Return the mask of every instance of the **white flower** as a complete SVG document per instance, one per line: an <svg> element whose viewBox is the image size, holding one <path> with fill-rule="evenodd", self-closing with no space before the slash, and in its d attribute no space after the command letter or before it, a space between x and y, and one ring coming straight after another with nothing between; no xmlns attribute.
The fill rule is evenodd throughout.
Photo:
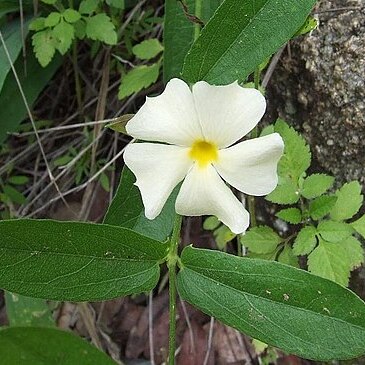
<svg viewBox="0 0 365 365"><path fill-rule="evenodd" d="M213 86L203 81L196 83L191 91L186 83L178 79L172 79L166 86L165 91L159 96L147 99L144 105L128 123L126 127L128 133L136 139L161 142L168 144L150 143L133 143L126 148L124 156L125 162L137 178L136 184L140 189L147 219L153 219L159 215L167 199L175 187L183 180L175 205L177 214L188 216L214 215L237 234L245 231L249 225L249 214L224 181L243 193L260 196L270 193L277 185L277 164L283 152L283 141L278 133L233 144L252 130L263 116L266 108L265 99L258 90L240 87L237 82L224 86Z"/></svg>

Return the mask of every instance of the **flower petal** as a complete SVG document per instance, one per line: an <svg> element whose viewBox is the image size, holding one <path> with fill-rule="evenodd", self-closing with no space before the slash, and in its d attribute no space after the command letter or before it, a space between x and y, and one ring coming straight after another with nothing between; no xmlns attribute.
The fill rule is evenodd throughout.
<svg viewBox="0 0 365 365"><path fill-rule="evenodd" d="M237 199L229 188L220 177L212 165L203 168L199 168L198 164L194 164L185 179L182 185L176 201L176 210L178 214L190 216L210 215L214 215L231 229L231 231L237 234L244 232L249 227L249 214L241 202Z"/></svg>
<svg viewBox="0 0 365 365"><path fill-rule="evenodd" d="M166 201L175 187L186 175L193 162L188 157L188 149L182 147L149 143L135 143L127 146L124 155L125 162L129 169L133 172L137 179L135 185L137 185L140 191L145 209L145 214L148 219L153 219L159 215Z"/></svg>
<svg viewBox="0 0 365 365"><path fill-rule="evenodd" d="M164 93L156 97L147 97L146 102L131 120L127 123L126 128L127 132L135 138L150 141L157 141L184 146L189 146L197 139L202 138L202 134L201 129L195 108L193 97L188 85L180 79L173 79L167 83Z"/></svg>
<svg viewBox="0 0 365 365"><path fill-rule="evenodd" d="M247 194L259 196L265 195L274 190L278 182L277 169L277 164L283 153L284 145L282 138L277 132L269 135L262 137L245 141L228 148L219 151L218 161L214 165L221 177L231 185L237 189Z"/></svg>
<svg viewBox="0 0 365 365"><path fill-rule="evenodd" d="M261 119L265 112L266 106L266 102L264 96L256 89L240 87L236 81L230 85L220 86L216 86L210 85L204 81L200 81L193 86L193 94L198 115L205 139L214 142L221 148L229 146L251 131Z"/></svg>

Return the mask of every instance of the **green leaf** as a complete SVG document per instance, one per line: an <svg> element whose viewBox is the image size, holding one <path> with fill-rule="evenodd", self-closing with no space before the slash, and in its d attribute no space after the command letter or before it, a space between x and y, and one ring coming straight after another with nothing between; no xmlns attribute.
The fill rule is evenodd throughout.
<svg viewBox="0 0 365 365"><path fill-rule="evenodd" d="M144 65L136 67L127 73L122 79L121 84L119 88L118 97L121 100L128 96L129 96L142 90L143 89L148 87L157 81L159 75L160 63L156 63L150 66Z"/></svg>
<svg viewBox="0 0 365 365"><path fill-rule="evenodd" d="M232 239L236 237L236 234L232 232L229 228L224 225L222 225L214 231L214 236L217 246L220 250L223 250L226 246L228 242L232 241Z"/></svg>
<svg viewBox="0 0 365 365"><path fill-rule="evenodd" d="M361 186L358 181L354 181L344 184L338 191L337 189L336 196L338 197L337 201L335 205L331 211L331 218L334 220L339 221L352 218L359 210L362 204L363 200L363 196L361 193Z"/></svg>
<svg viewBox="0 0 365 365"><path fill-rule="evenodd" d="M109 192L110 190L110 184L108 175L104 174L106 173L101 173L99 180L102 187L106 192Z"/></svg>
<svg viewBox="0 0 365 365"><path fill-rule="evenodd" d="M6 328L0 331L0 344L1 358L3 363L9 365L43 365L47 364L68 365L80 364L85 365L116 365L116 363L104 353L100 351L79 337L69 332L51 328L23 327L15 327L11 328Z"/></svg>
<svg viewBox="0 0 365 365"><path fill-rule="evenodd" d="M155 39L149 39L142 42L134 46L132 49L133 54L140 59L144 60L148 60L153 58L157 56L159 53L163 51L163 47L159 41L160 40L153 38Z"/></svg>
<svg viewBox="0 0 365 365"><path fill-rule="evenodd" d="M310 199L317 197L321 195L331 188L334 182L334 177L324 174L314 174L309 176L304 180L303 187L301 193L305 198Z"/></svg>
<svg viewBox="0 0 365 365"><path fill-rule="evenodd" d="M328 214L335 204L337 200L337 196L322 195L310 202L309 207L309 213L312 219L317 220L321 219L322 218L326 215Z"/></svg>
<svg viewBox="0 0 365 365"><path fill-rule="evenodd" d="M340 243L346 247L347 256L349 264L349 267L352 269L359 267L364 261L364 251L362 247L361 242L356 239L355 237L351 236L344 241Z"/></svg>
<svg viewBox="0 0 365 365"><path fill-rule="evenodd" d="M163 78L165 83L174 77L181 77L181 73L185 57L194 40L195 28L194 24L184 12L182 5L179 1L173 0L165 0L164 36L164 41ZM220 4L222 0L204 0L201 4L201 16L204 21L208 21L214 13ZM185 0L184 2L190 14L195 14L195 10L196 0Z"/></svg>
<svg viewBox="0 0 365 365"><path fill-rule="evenodd" d="M351 223L351 225L356 231L357 232L364 238L365 238L365 215L362 216L362 217L355 221Z"/></svg>
<svg viewBox="0 0 365 365"><path fill-rule="evenodd" d="M305 22L301 27L296 33L295 36L303 35L309 33L318 27L318 20L311 16L308 16L308 17Z"/></svg>
<svg viewBox="0 0 365 365"><path fill-rule="evenodd" d="M302 228L295 239L293 247L293 253L296 255L304 255L308 254L313 250L317 243L317 239L316 237L317 231L315 227L311 226L307 226L303 228Z"/></svg>
<svg viewBox="0 0 365 365"><path fill-rule="evenodd" d="M125 0L106 0L106 3L110 6L114 7L118 9L124 9L125 7Z"/></svg>
<svg viewBox="0 0 365 365"><path fill-rule="evenodd" d="M69 23L74 23L81 19L81 14L77 11L73 9L66 9L62 14L65 20Z"/></svg>
<svg viewBox="0 0 365 365"><path fill-rule="evenodd" d="M61 222L46 220L11 220L0 222L0 287L13 292L28 296L54 300L71 301L91 301L106 300L125 295L151 290L157 283L159 276L159 263L167 254L167 245L148 238L127 229L105 225L75 222Z"/></svg>
<svg viewBox="0 0 365 365"><path fill-rule="evenodd" d="M45 300L35 298L31 298L12 293L6 291L5 293L6 311L10 326L28 326L51 327L55 327L55 322L53 318L49 307Z"/></svg>
<svg viewBox="0 0 365 365"><path fill-rule="evenodd" d="M246 247L251 251L255 253L262 254L269 253L275 250L277 246L282 240L282 238L268 226L260 226L258 227L253 227L242 236L240 240L242 244Z"/></svg>
<svg viewBox="0 0 365 365"><path fill-rule="evenodd" d="M93 40L98 40L105 43L109 45L115 45L117 42L117 35L114 24L111 21L110 17L104 13L100 13L91 17L85 18L86 24L86 36Z"/></svg>
<svg viewBox="0 0 365 365"><path fill-rule="evenodd" d="M56 50L56 42L53 36L53 32L49 29L41 31L35 33L32 37L32 43L35 55L39 62L42 67L45 67L51 62Z"/></svg>
<svg viewBox="0 0 365 365"><path fill-rule="evenodd" d="M293 252L293 250L291 246L287 244L286 244L281 252L278 257L278 262L298 268L299 268L299 265L298 258Z"/></svg>
<svg viewBox="0 0 365 365"><path fill-rule="evenodd" d="M11 176L8 180L7 179L8 183L15 185L25 185L29 180L30 179L26 176L20 175L16 175L18 176Z"/></svg>
<svg viewBox="0 0 365 365"><path fill-rule="evenodd" d="M56 0L41 0L42 2L46 4L53 5L58 1Z"/></svg>
<svg viewBox="0 0 365 365"><path fill-rule="evenodd" d="M284 154L280 160L278 166L279 175L285 177L290 177L293 182L297 183L302 174L309 168L311 161L311 154L308 146L303 137L292 128L287 125L282 119L278 119L275 125L275 132L280 134L284 141Z"/></svg>
<svg viewBox="0 0 365 365"><path fill-rule="evenodd" d="M277 0L244 1L240 0L225 0L208 23L203 29L200 36L195 42L186 57L183 69L183 78L190 83L194 83L200 80L204 80L214 84L227 84L237 80L245 80L256 68L290 39L304 22L315 3L315 0L282 0L279 7Z"/></svg>
<svg viewBox="0 0 365 365"><path fill-rule="evenodd" d="M292 181L288 180L280 184L275 188L275 190L265 197L265 199L271 202L281 204L293 204L297 202L298 202L300 195L297 187Z"/></svg>
<svg viewBox="0 0 365 365"><path fill-rule="evenodd" d="M53 27L59 23L61 19L61 14L58 12L52 12L45 18L44 25L47 27Z"/></svg>
<svg viewBox="0 0 365 365"><path fill-rule="evenodd" d="M122 133L126 135L128 135L127 131L126 130L126 124L132 119L135 114L125 114L121 116L114 119L112 120L114 121L105 125L105 128L108 128L120 133Z"/></svg>
<svg viewBox="0 0 365 365"><path fill-rule="evenodd" d="M317 230L318 232L324 240L331 242L338 242L343 240L350 236L353 232L353 231L352 227L348 224L340 222L328 221L327 220L319 223Z"/></svg>
<svg viewBox="0 0 365 365"><path fill-rule="evenodd" d="M27 62L27 66L25 71L23 57L19 57L15 63L15 67L29 106L33 104L39 94L47 84L60 65L60 58L55 58L51 64L46 68L42 68L34 56L32 50L29 49L26 56ZM9 73L5 81L0 97L0 144L2 144L7 137L7 133L16 131L20 123L26 116L27 112L17 84L12 73Z"/></svg>
<svg viewBox="0 0 365 365"><path fill-rule="evenodd" d="M283 220L292 224L299 224L302 220L302 216L301 211L297 208L288 208L282 210L277 213L276 214L277 217Z"/></svg>
<svg viewBox="0 0 365 365"><path fill-rule="evenodd" d="M25 203L26 201L26 199L24 195L18 190L10 185L5 185L3 189L4 194L9 198L12 202L20 205Z"/></svg>
<svg viewBox="0 0 365 365"><path fill-rule="evenodd" d="M79 12L82 14L87 14L89 15L93 13L97 10L99 4L99 0L82 0L79 7Z"/></svg>
<svg viewBox="0 0 365 365"><path fill-rule="evenodd" d="M26 20L24 27L24 33L22 33L22 28L20 20L17 19L12 21L5 24L0 27L4 41L12 63L13 65L22 48L22 37L26 38L28 32L28 28L29 20ZM6 54L2 43L0 43L0 91L1 91L7 76L11 68L11 65L8 58Z"/></svg>
<svg viewBox="0 0 365 365"><path fill-rule="evenodd" d="M54 27L52 31L52 34L56 41L56 45L55 46L59 52L63 55L69 50L72 44L73 39L75 38L74 29L73 25L70 24L62 20L59 24Z"/></svg>
<svg viewBox="0 0 365 365"><path fill-rule="evenodd" d="M308 270L312 273L319 276L333 281L343 286L347 286L350 274L351 268L347 259L348 255L346 246L341 243L332 243L320 240L319 244L308 257Z"/></svg>
<svg viewBox="0 0 365 365"><path fill-rule="evenodd" d="M42 30L46 27L45 24L45 18L43 17L39 17L32 20L29 25L29 30L38 31Z"/></svg>
<svg viewBox="0 0 365 365"><path fill-rule="evenodd" d="M136 180L132 172L124 166L118 188L114 198L105 216L104 223L117 226L128 228L159 241L165 241L172 231L175 215L175 202L177 194L179 188L176 188L167 201L160 215L153 220L147 219L144 214L144 208L139 190L134 184Z"/></svg>
<svg viewBox="0 0 365 365"><path fill-rule="evenodd" d="M222 322L239 330L254 338L301 357L325 361L333 359L349 359L364 354L365 330L365 303L350 291L330 281L320 278L298 269L272 261L242 258L220 252L186 247L181 256L182 268L177 277L178 291L181 298Z"/></svg>
<svg viewBox="0 0 365 365"><path fill-rule="evenodd" d="M211 217L206 218L203 224L203 228L206 230L213 230L220 226L221 222L219 221L217 217L213 216L209 216Z"/></svg>

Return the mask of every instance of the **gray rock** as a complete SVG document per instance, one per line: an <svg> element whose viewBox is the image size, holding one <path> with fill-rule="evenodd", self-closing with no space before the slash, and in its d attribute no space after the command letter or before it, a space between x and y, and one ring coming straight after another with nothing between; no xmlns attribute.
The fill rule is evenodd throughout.
<svg viewBox="0 0 365 365"><path fill-rule="evenodd" d="M320 22L319 28L309 35L297 39L290 44L290 52L285 53L269 84L269 100L273 101L271 107L296 128L302 132L310 144L315 160L318 164L315 168L332 174L342 182L358 179L365 187L365 0L332 0L330 1L321 1L315 10ZM342 8L350 8L354 10L346 10Z"/></svg>

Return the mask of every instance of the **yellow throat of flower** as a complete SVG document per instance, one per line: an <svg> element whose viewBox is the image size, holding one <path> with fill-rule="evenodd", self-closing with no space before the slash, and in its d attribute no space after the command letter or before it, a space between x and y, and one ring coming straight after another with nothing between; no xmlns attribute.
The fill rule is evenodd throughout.
<svg viewBox="0 0 365 365"><path fill-rule="evenodd" d="M205 167L210 163L218 160L218 149L216 145L214 143L202 140L196 140L193 144L189 151L189 156L190 158L198 163L199 167L203 168Z"/></svg>

